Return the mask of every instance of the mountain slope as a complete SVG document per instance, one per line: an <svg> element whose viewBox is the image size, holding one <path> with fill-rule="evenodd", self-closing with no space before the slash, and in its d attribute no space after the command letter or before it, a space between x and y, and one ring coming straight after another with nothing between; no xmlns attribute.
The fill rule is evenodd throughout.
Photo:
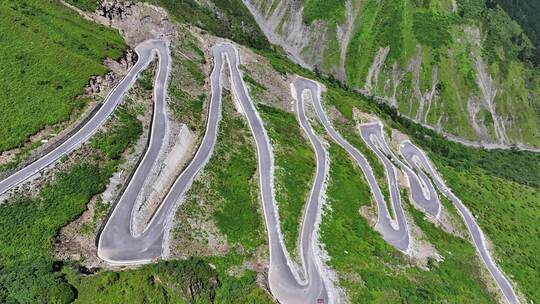
<svg viewBox="0 0 540 304"><path fill-rule="evenodd" d="M101 193L104 188L120 188L108 176L129 176L135 166L123 166L138 157L135 141L144 142L149 126L142 114L149 113L153 74L149 71L136 82L145 93L145 102L126 98L127 112L111 121L112 125L68 159L68 167L58 165L58 178L33 197L15 198L0 206L0 234L5 254L0 256L0 302L43 302L112 303L116 302L223 303L269 303L273 300L267 289L268 250L257 180L256 148L243 116L236 110L225 80L223 115L216 151L187 194L185 203L178 209L173 232L170 261L129 269L99 269L86 258L95 258L95 233L115 195ZM222 40L214 36L226 36L253 49L238 45L243 76L271 139L275 154L277 200L285 242L291 253L295 250L305 202L314 168L313 153L296 120L289 85L296 73L317 80L327 86L322 98L334 125L364 153L369 150L357 133L358 113L383 120L386 131L407 133L412 141L426 151L449 185L472 211L491 242L497 262L523 295L534 302L539 298L537 270L539 264L537 219L540 213L540 154L510 150L482 150L450 142L435 133L400 116L386 104L366 99L288 61L268 44L239 0L224 1L154 0L169 8L169 15L158 15L160 22L174 17L177 34L171 36L172 69L169 93L171 113L178 122L184 122L197 137L204 133L210 93L207 80L213 63L209 48ZM456 210L446 201L447 220L434 223L412 207L404 194L404 207L421 243L435 251L423 257L405 255L388 244L372 227L375 206L363 175L342 149L330 143L331 166L326 195L327 202L321 221L319 241L328 254L328 264L344 292L343 299L355 303L400 303L404 302L493 303L501 300L474 249ZM335 65L346 67L347 50L355 36L350 16L341 17L353 4L328 1L306 1L308 19L314 23L325 17L344 33L334 40L341 49ZM72 229L76 236L86 235L90 248L70 247L73 255L63 252L61 227L82 214L74 223L85 229ZM376 51L375 58L390 57L399 44L390 38L393 32L378 34L393 43L391 48ZM83 210L93 202L101 210L102 216L85 217ZM455 22L450 15L424 18L419 22ZM372 68L371 74L384 78L385 61L381 60L380 69ZM366 155L376 174L382 164L373 156ZM265 10L279 10L279 1L272 1ZM313 35L323 46L325 35ZM388 187L383 173L379 187ZM445 31L427 33L444 38ZM125 14L138 21L149 20L150 15L143 19ZM370 90L381 89L374 80ZM316 125L321 136L325 136L321 125ZM431 76L435 73L431 69L422 73ZM343 21L348 27L337 26ZM234 33L225 30L233 26ZM64 254L52 255L53 250ZM343 76L350 74L343 68Z"/></svg>
<svg viewBox="0 0 540 304"><path fill-rule="evenodd" d="M487 6L482 0L454 1L447 0L413 1L404 0L398 1L351 0L344 1L294 0L272 1L244 0L245 4L252 12L270 40L281 45L298 62L334 76L366 94L380 97L406 115L416 121L469 141L479 141L485 144L540 146L540 72L532 65L537 51L519 25L498 5Z"/></svg>
<svg viewBox="0 0 540 304"><path fill-rule="evenodd" d="M28 138L47 127L68 120L71 114L80 112L88 101L76 98L83 94L89 78L93 75L105 74L109 69L102 64L105 57L118 58L122 55L125 45L119 34L110 29L85 20L57 1L23 0L25 1L0 1L0 74L0 84L3 90L0 101L0 153L23 145Z"/></svg>

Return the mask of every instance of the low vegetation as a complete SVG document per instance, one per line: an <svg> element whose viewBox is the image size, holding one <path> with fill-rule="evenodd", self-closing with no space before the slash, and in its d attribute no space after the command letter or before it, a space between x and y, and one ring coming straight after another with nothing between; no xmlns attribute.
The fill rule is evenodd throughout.
<svg viewBox="0 0 540 304"><path fill-rule="evenodd" d="M262 210L258 197L259 193L256 154L250 131L243 116L235 111L230 93L223 91L223 113L215 149L200 178L195 180L176 216L176 223L172 233L171 251L176 256L198 255L215 267L218 274L221 286L217 291L215 303L271 303L270 296L257 283L257 274L251 265L257 265L266 251L266 242ZM218 248L211 247L221 240L226 243Z"/></svg>
<svg viewBox="0 0 540 304"><path fill-rule="evenodd" d="M210 1L211 7L203 2L192 0L151 0L150 2L161 6L167 9L172 16L181 22L192 24L217 36L227 38L256 49L270 49L270 45L263 33L259 28L249 11L243 4L241 0L224 0Z"/></svg>
<svg viewBox="0 0 540 304"><path fill-rule="evenodd" d="M307 201L313 178L315 167L314 153L307 139L305 138L294 114L267 105L259 104L258 109L263 119L268 134L271 139L274 150L275 162L275 176L276 192L275 194L278 205L282 231L284 235L285 244L289 252L292 256L296 256L296 246L298 239L302 221L304 207Z"/></svg>
<svg viewBox="0 0 540 304"><path fill-rule="evenodd" d="M136 270L118 271L105 271L89 276L81 275L71 268L64 269L67 279L76 289L78 294L75 303L213 303L216 298L216 293L221 284L217 272L210 267L208 263L200 259L193 258L182 261L161 261L155 264L146 265Z"/></svg>
<svg viewBox="0 0 540 304"><path fill-rule="evenodd" d="M537 253L539 249L538 241L540 233L538 226L538 218L540 218L540 186L528 186L491 175L480 169L474 168L465 171L445 165L439 163L438 168L454 191L472 211L483 230L495 246L493 248L497 263L505 273L510 275L513 281L518 284L518 289L524 293L529 300L540 299L540 292L537 287L540 283L537 274L540 269L540 257Z"/></svg>
<svg viewBox="0 0 540 304"><path fill-rule="evenodd" d="M329 265L337 271L340 276L340 286L346 289L352 303L404 303L446 302L455 303L471 302L478 303L496 303L494 296L486 291L486 286L481 275L482 267L471 244L466 240L450 235L423 219L423 215L408 205L407 209L412 212L415 223L422 229L425 239L433 244L445 260L438 262L432 259L427 265L428 269L424 270L413 264L403 255L385 242L358 212L360 207L372 205L370 192L361 172L342 149L332 143L330 147L331 162L330 177L327 193L328 206L321 224L321 237L331 258Z"/></svg>
<svg viewBox="0 0 540 304"><path fill-rule="evenodd" d="M310 24L317 20L331 21L337 24L341 24L345 18L345 2L338 0L308 0L304 2L303 19L304 23Z"/></svg>
<svg viewBox="0 0 540 304"><path fill-rule="evenodd" d="M173 66L170 77L169 90L168 94L170 99L169 106L175 118L186 125L196 134L201 136L204 132L206 120L204 119L205 103L208 99L205 86L205 76L202 71L202 65L207 63L204 54L197 44L195 38L184 30L182 39L174 44L171 51Z"/></svg>
<svg viewBox="0 0 540 304"><path fill-rule="evenodd" d="M101 64L105 57L118 58L122 55L125 44L117 32L86 20L57 1L22 0L0 2L1 19L0 24L0 73L6 77L0 77L0 85L3 91L0 103L0 152L21 146L30 136L48 126L68 120L73 113L78 113L85 107L85 99L76 98L82 94L90 76L104 73L108 70Z"/></svg>
<svg viewBox="0 0 540 304"><path fill-rule="evenodd" d="M96 10L100 1L98 0L66 0L67 3L71 4L80 9L84 11L92 12Z"/></svg>
<svg viewBox="0 0 540 304"><path fill-rule="evenodd" d="M415 123L399 114L395 109L385 104L350 91L332 78L325 79L289 62L277 53L261 53L266 56L276 70L284 74L297 74L321 81L328 88L324 98L328 106L334 106L342 115L334 123L349 140L360 140L349 124L353 118L353 107L375 115L385 122L387 126L397 129L409 135L415 144L425 151L444 177L449 187L456 193L478 218L479 224L492 242L496 259L503 270L517 283L518 289L524 293L528 299L535 299L539 297L535 288L539 283L531 273L538 272L538 264L535 246L538 232L533 219L538 217L537 201L540 178L540 154L516 150L490 150L468 147L448 140L436 132ZM366 204L371 200L366 186L358 183L354 186L347 186L354 178L344 176L339 183L340 191L335 190L335 195L350 193L346 210L338 214L339 206L331 203L332 211L323 225L341 225L345 228L323 228L323 242L336 239L343 240L342 246L327 246L332 259L330 263L346 278L343 284L351 291L361 286L347 269L354 265L363 264L357 258L370 250L352 251L346 247L368 239L373 232L365 223L353 225L353 217L360 217L358 211L359 205L352 205L351 201L359 200L361 204ZM413 212L416 222L427 235L432 234L430 224L419 222L418 215ZM386 246L376 248L377 255L394 249ZM339 160L347 155L343 155L332 163L332 168L339 167ZM361 241L343 236L362 235ZM455 249L449 251L461 254L468 249ZM370 163L377 169L377 162L369 158ZM326 229L334 232L329 236L324 235ZM340 255L344 264L332 264L340 259ZM362 143L358 141L356 146L361 148ZM464 257L459 263L466 261ZM362 180L361 174L357 177Z"/></svg>
<svg viewBox="0 0 540 304"><path fill-rule="evenodd" d="M81 163L75 165L66 172L57 173L55 179L44 187L37 197L21 197L0 205L0 240L2 244L0 251L0 303L67 303L76 298L77 294L73 287L66 280L63 274L59 272L63 262L55 261L52 255L53 240L59 229L75 219L86 209L86 205L92 196L103 191L108 183L110 177L120 162L120 154L139 137L142 131L141 124L135 117L127 112L120 111L119 118L108 132L98 135L94 142L98 142ZM112 141L119 138L123 136L122 141Z"/></svg>
<svg viewBox="0 0 540 304"><path fill-rule="evenodd" d="M214 215L217 226L222 233L227 236L228 242L241 245L244 251L251 253L264 242L264 226L260 203L258 199L259 193L257 170L257 162L254 144L247 124L243 117L236 113L232 105L232 96L228 93L223 97L224 109L223 119L220 125L219 141L216 147L212 158L207 166L211 174L208 178L211 182L212 189L216 192L211 192L206 196L206 200L214 200L221 203L217 205Z"/></svg>
<svg viewBox="0 0 540 304"><path fill-rule="evenodd" d="M540 3L535 1L521 1L499 0L488 1L488 5L493 5L498 4L518 23L519 23L530 39L535 45L537 50L534 53L536 54L535 63L538 67L540 64L540 34L537 29L540 28L540 19L537 13L540 9Z"/></svg>

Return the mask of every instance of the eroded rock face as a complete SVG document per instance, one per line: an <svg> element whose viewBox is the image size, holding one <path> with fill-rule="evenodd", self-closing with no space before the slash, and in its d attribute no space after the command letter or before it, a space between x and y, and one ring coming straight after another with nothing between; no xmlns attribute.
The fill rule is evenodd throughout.
<svg viewBox="0 0 540 304"><path fill-rule="evenodd" d="M370 42L369 34L378 31L376 20L387 18L394 31L400 31L401 23L383 10L374 13L369 7L381 7L377 0L344 0L343 15L305 21L304 2L300 0L243 0L270 41L283 47L291 59L304 66L336 77L357 91L385 102L399 110L403 115L447 135L450 139L469 145L493 148L508 148L514 145L524 149L537 150L540 145L540 124L536 107L540 77L533 76L528 65L517 58L505 58L506 62L514 68L514 75L507 76L496 62L492 62L482 52L487 35L483 30L463 24L455 25L448 29L452 37L442 46L433 46L415 39L416 51L408 46L394 49L389 45L381 45L377 42ZM455 0L451 5L436 13L443 15L455 13L458 7ZM407 10L406 14L414 14L419 11L412 7L400 7L399 10Z"/></svg>
<svg viewBox="0 0 540 304"><path fill-rule="evenodd" d="M163 8L140 2L115 0L102 0L95 11L90 13L86 12L66 3L63 3L75 10L85 18L96 22L119 30L129 46L134 47L145 40L154 39L167 39L171 40L178 34L169 19L167 12ZM126 57L126 62L133 62L133 58Z"/></svg>
<svg viewBox="0 0 540 304"><path fill-rule="evenodd" d="M102 92L107 92L115 86L120 80L122 76L126 74L129 69L137 62L137 55L132 49L128 49L119 60L116 61L108 58L104 61L105 66L106 66L112 71L104 75L92 76L89 80L87 87L85 89L86 94L93 96L99 96L104 97Z"/></svg>
<svg viewBox="0 0 540 304"><path fill-rule="evenodd" d="M131 1L123 1L121 2L117 0L105 0L98 6L97 13L101 16L110 20L110 21L117 20L123 20L132 14L132 10L133 2Z"/></svg>

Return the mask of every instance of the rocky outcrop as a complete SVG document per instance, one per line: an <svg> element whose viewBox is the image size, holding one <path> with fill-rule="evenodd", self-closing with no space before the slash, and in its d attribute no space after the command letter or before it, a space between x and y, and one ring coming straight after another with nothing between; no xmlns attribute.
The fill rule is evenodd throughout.
<svg viewBox="0 0 540 304"><path fill-rule="evenodd" d="M127 50L123 55L118 61L113 60L109 58L105 60L104 64L112 71L104 75L99 75L91 77L85 90L87 95L96 96L102 95L103 92L107 92L111 89L118 83L121 78L121 75L125 75L127 72L134 64L137 60L137 54L131 50Z"/></svg>
<svg viewBox="0 0 540 304"><path fill-rule="evenodd" d="M133 1L104 0L99 6L96 11L98 15L107 19L112 22L114 21L123 20L128 16L132 14Z"/></svg>

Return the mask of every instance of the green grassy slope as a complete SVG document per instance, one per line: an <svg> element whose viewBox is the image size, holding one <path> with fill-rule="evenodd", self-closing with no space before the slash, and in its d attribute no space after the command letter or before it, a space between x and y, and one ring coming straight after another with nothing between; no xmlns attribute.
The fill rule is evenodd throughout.
<svg viewBox="0 0 540 304"><path fill-rule="evenodd" d="M94 149L89 151L86 160L65 172L57 173L55 181L44 187L37 198L22 197L0 205L0 269L0 303L68 303L76 297L76 293L58 270L62 264L55 261L51 254L54 239L59 229L76 218L86 209L86 205L92 196L103 191L108 183L110 177L121 161L120 154L139 137L142 131L141 123L130 112L119 111L116 125L107 132L99 135L94 139Z"/></svg>
<svg viewBox="0 0 540 304"><path fill-rule="evenodd" d="M270 303L270 296L257 285L255 272L244 265L256 264L261 251L265 252L267 246L261 207L258 197L257 168L255 147L252 141L250 131L244 118L235 111L230 93L224 90L223 103L223 114L215 150L203 173L204 179L196 180L186 196L186 200L177 214L177 223L173 233L172 250L182 256L186 251L193 252L195 248L184 248L185 245L177 246L178 239L198 239L207 232L201 227L192 227L188 222L201 217L214 223L220 234L226 238L228 246L227 253L209 252L204 259L216 267L221 285L217 291L216 298L213 303ZM203 246L207 245L207 239L203 238Z"/></svg>
<svg viewBox="0 0 540 304"><path fill-rule="evenodd" d="M540 54L531 42L536 35L530 28L538 22L533 9L524 13L526 7L536 7L530 4L499 0L490 1L478 0L457 1L455 6L451 0L400 0L394 1L352 0L354 22L348 46L343 51L339 39L346 28L345 1L326 1L310 0L303 2L303 30L312 44L299 51L306 62L314 65L317 70L338 77L340 59L345 61L345 80L348 86L359 89L369 89L369 94L388 98L403 114L457 136L470 140L490 142L523 143L533 146L540 146L539 130L540 100L540 73L537 68ZM276 33L294 41L295 33L284 33L281 25L293 19L297 2L290 0L281 0L285 7L292 8L279 17ZM495 114L489 110L484 92L478 83L480 78L484 83L490 76L493 81ZM368 76L377 56L383 48L389 48L378 73L372 73L368 83ZM255 1L256 6L268 19L270 15L264 1ZM506 136L498 136L494 122L505 127ZM433 90L431 101L421 102ZM339 58L342 50L346 58ZM495 4L502 3L504 10Z"/></svg>
<svg viewBox="0 0 540 304"><path fill-rule="evenodd" d="M263 224L262 215L259 211L261 207L258 200L257 165L256 154L247 124L243 117L233 111L231 95L227 94L224 99L225 105L224 118L220 126L220 142L216 147L213 158L208 165L212 175L210 179L214 182L211 187L215 191L210 199L221 201L214 215L217 225L221 232L225 234L231 243L241 245L245 251L252 253L264 240Z"/></svg>
<svg viewBox="0 0 540 304"><path fill-rule="evenodd" d="M69 268L64 269L69 282L73 284L77 290L78 295L74 303L195 303L210 303L216 296L216 290L220 285L217 273L205 261L198 259L190 259L185 261L173 261L167 262L161 261L156 264L146 265L135 271L106 271L90 276L83 276L78 274L73 270Z"/></svg>
<svg viewBox="0 0 540 304"><path fill-rule="evenodd" d="M19 146L30 136L46 126L67 120L72 112L81 109L85 102L76 98L81 93L91 75L102 74L107 71L101 61L106 57L119 58L125 45L119 34L111 30L85 20L74 12L65 7L58 1L23 0L19 1L0 1L0 83L3 91L0 100L0 152Z"/></svg>
<svg viewBox="0 0 540 304"><path fill-rule="evenodd" d="M99 0L66 0L66 2L75 6L85 11L92 12L96 10L97 9Z"/></svg>
<svg viewBox="0 0 540 304"><path fill-rule="evenodd" d="M281 55L275 53L261 52L267 57L274 69L284 74L297 74L321 81L327 87L327 91L323 97L327 107L333 106L341 113L341 117L333 122L346 137L354 142L353 108L376 115L389 126L408 134L413 142L426 151L446 181L448 186L456 193L478 218L479 224L492 242L496 260L502 268L512 279L527 298L534 301L539 299L536 287L540 282L534 274L539 271L538 238L537 220L539 216L538 203L540 184L540 154L514 150L486 150L464 146L447 140L442 136L403 117L394 109L385 104L364 98L357 94L340 87L334 82L318 77L312 73L291 63ZM357 241L355 235L359 235L362 243L372 232L358 214L358 206L369 203L370 198L365 185L361 182L353 182L350 174L336 182L341 188L329 186L329 193L335 189L334 196L343 195L343 207L331 202L332 211L327 219L323 221L323 242L336 242L335 238L343 241L341 247L334 244L327 247L331 256L348 257L339 266L333 263L335 257L329 264L342 273L345 278L344 286L350 289L353 295L363 289L355 277L349 275L348 269L354 266L362 272L366 264L358 260L363 253L345 254L349 247ZM413 213L416 222L427 235L435 235L437 229L431 229L430 225L419 220L417 213ZM332 168L339 167L345 156L341 156L332 164ZM454 252L462 254L470 248L468 244ZM378 254L385 254L389 248L377 249ZM362 222L363 229L353 225L353 221ZM449 273L459 268L450 269L463 261L458 261L448 269ZM433 241L437 248L443 248L444 244ZM369 160L377 172L376 160ZM440 237L449 238L448 242L452 243L452 238L439 233ZM342 212L337 213L340 208L350 208ZM361 148L362 143L357 141L356 146ZM358 205L350 205L353 200ZM348 186L351 182L357 186ZM333 228L324 228L326 224ZM356 239L344 237L350 235ZM455 240L462 244L463 240ZM344 227L338 229L338 224Z"/></svg>
<svg viewBox="0 0 540 304"><path fill-rule="evenodd" d="M538 208L540 193L540 155L536 153L507 150L495 150L491 151L467 147L446 140L435 132L422 127L398 116L388 107L383 105L381 109L373 110L373 105L359 99L350 98L348 103L334 103L342 113L347 113L352 105L368 112L376 113L391 126L409 134L415 143L425 150L445 179L448 185L472 211L485 233L492 242L497 261L505 272L517 283L520 290L530 299L539 299L536 287L540 283L533 274L537 272L540 260L535 253L538 249L538 231L536 223L540 213Z"/></svg>
<svg viewBox="0 0 540 304"><path fill-rule="evenodd" d="M540 26L540 16L537 14L540 10L540 3L536 1L522 1L500 0L492 0L488 1L488 5L493 5L497 4L501 6L515 21L519 23L533 43L535 44L537 48L540 48L540 33L537 31ZM540 53L538 58L540 60Z"/></svg>
<svg viewBox="0 0 540 304"><path fill-rule="evenodd" d="M195 25L217 36L231 39L239 43L258 49L269 49L270 45L266 38L256 23L248 10L243 5L241 0L214 0L209 2L213 4L212 9L201 1L189 0L151 0L150 2L163 7L167 9L172 16L181 22Z"/></svg>
<svg viewBox="0 0 540 304"><path fill-rule="evenodd" d="M274 151L276 170L275 168L276 199L278 203L281 226L282 231L284 235L285 244L291 256L297 256L296 247L299 235L305 203L307 201L315 169L315 164L314 153L307 139L303 136L303 132L297 122L295 115L273 107L259 104L258 109L265 124L265 127L272 142Z"/></svg>
<svg viewBox="0 0 540 304"><path fill-rule="evenodd" d="M506 273L510 274L528 299L535 300L540 299L540 292L537 287L540 282L537 275L540 270L540 259L537 254L540 250L538 222L540 215L540 187L524 185L487 174L482 170L470 170L463 172L454 168L438 166L456 194L466 203L477 218L479 224L495 245L494 252L497 262Z"/></svg>
<svg viewBox="0 0 540 304"><path fill-rule="evenodd" d="M427 241L431 242L445 259L441 262L432 261L428 264L429 270L423 270L409 263L405 257L385 242L368 224L358 211L359 207L370 205L371 195L362 174L342 149L332 143L330 149L331 161L330 178L327 194L329 204L321 225L322 239L331 258L329 265L335 269L340 276L340 284L347 291L352 303L435 303L443 302L454 303L496 303L492 295L488 293L480 275L481 264L472 245L463 239L449 235L423 219L423 215L411 207L407 208L413 213L415 223L420 226Z"/></svg>
<svg viewBox="0 0 540 304"><path fill-rule="evenodd" d="M397 89L397 102L399 110L409 116L432 125L440 124L447 132L469 139L476 139L480 136L474 131L468 109L470 96L482 99L481 91L476 82L477 73L472 52L476 52L475 42L467 32L472 28L479 27L484 38L481 42L483 60L487 63L488 71L493 77L497 93L495 101L497 113L508 121L506 127L508 136L515 141L539 145L538 131L538 98L526 96L537 96L540 74L532 66L534 56L531 44L519 26L502 9L486 7L481 1L471 1L459 2L459 10L455 13L441 5L442 1L424 1L420 3L404 1L384 2L381 6L375 1L366 1L358 17L357 27L347 51L346 64L348 85L361 88L365 86L365 81L376 54L381 47L391 47L378 79L373 80L375 84L371 93L380 96L392 96L394 89L393 79L400 79ZM414 71L410 64L414 58L421 61L418 87L422 93L431 90L433 68L438 67L436 95L429 113L425 107L421 112L417 98L413 93L415 88ZM487 128L488 140L496 141L493 129L493 118L483 105L477 120ZM394 62L398 64L401 74L397 78L393 66Z"/></svg>
<svg viewBox="0 0 540 304"><path fill-rule="evenodd" d="M308 0L304 2L303 20L308 24L311 24L313 21L322 19L326 20L330 20L337 23L342 23L344 19L345 15L345 5L344 1L338 0Z"/></svg>

